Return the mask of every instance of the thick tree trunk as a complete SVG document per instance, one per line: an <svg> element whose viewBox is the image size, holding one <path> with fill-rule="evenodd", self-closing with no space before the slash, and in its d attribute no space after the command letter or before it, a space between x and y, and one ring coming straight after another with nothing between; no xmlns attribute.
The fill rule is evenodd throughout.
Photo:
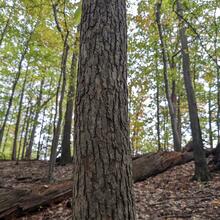
<svg viewBox="0 0 220 220"><path fill-rule="evenodd" d="M169 111L171 122L172 131L173 137L174 149L175 151L179 151L181 150L181 146L180 139L177 126L177 121L175 108L172 101L170 93L167 67L167 59L164 41L163 33L160 19L161 17L161 7L162 1L158 1L160 2L156 3L156 20L158 28L159 35L161 48L162 52L163 62L163 66L164 80L166 96L168 104Z"/></svg>
<svg viewBox="0 0 220 220"><path fill-rule="evenodd" d="M82 10L79 63L77 94L76 98L74 144L75 144L73 202L73 220L122 220L135 219L132 189L131 152L129 141L128 110L127 83L127 45L126 0L101 0L93 1L82 0Z"/></svg>
<svg viewBox="0 0 220 220"><path fill-rule="evenodd" d="M210 175L207 166L204 149L203 148L203 144L201 131L198 114L196 99L194 90L192 85L192 81L190 73L190 59L189 54L188 43L186 33L186 28L184 24L182 23L183 11L182 7L181 0L177 0L176 2L177 6L177 13L179 18L180 24L180 28L179 32L181 45L182 60L184 81L185 86L187 95L189 110L190 121L192 134L194 151L195 165L195 174L194 179L197 180L206 181L210 179Z"/></svg>
<svg viewBox="0 0 220 220"><path fill-rule="evenodd" d="M71 70L70 72L69 87L67 98L66 110L65 115L64 127L63 132L63 138L61 148L61 161L59 162L63 165L72 162L71 151L71 140L73 113L73 109L75 90L75 82L76 74L77 54L77 49L78 45L76 42L72 57Z"/></svg>

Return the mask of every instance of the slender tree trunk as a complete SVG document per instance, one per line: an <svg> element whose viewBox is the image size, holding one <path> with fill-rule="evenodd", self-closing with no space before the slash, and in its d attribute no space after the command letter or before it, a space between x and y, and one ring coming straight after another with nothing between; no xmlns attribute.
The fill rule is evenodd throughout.
<svg viewBox="0 0 220 220"><path fill-rule="evenodd" d="M189 55L188 42L186 34L186 28L183 22L182 23L183 11L181 0L177 0L176 2L177 6L177 12L179 19L180 23L180 27L179 31L181 46L182 59L182 63L184 82L186 90L189 109L189 112L191 128L193 141L193 149L195 161L195 173L194 178L195 180L206 181L210 179L210 175L208 169L206 161L205 153L203 148L203 144L201 131L198 114L196 99L194 90L192 85L192 81L190 73L190 59Z"/></svg>
<svg viewBox="0 0 220 220"><path fill-rule="evenodd" d="M27 122L28 118L28 115L30 107L29 105L26 109L24 120L24 122L22 126L22 129L20 135L19 146L17 159L17 163L18 165L18 161L20 157L22 148L22 143L23 135L25 131L25 126Z"/></svg>
<svg viewBox="0 0 220 220"><path fill-rule="evenodd" d="M37 154L37 158L35 159L39 160L42 147L41 140L41 139L43 132L44 125L45 115L46 108L44 108L42 119L41 124L40 132L38 144Z"/></svg>
<svg viewBox="0 0 220 220"><path fill-rule="evenodd" d="M49 126L47 132L48 136L47 137L45 149L44 156L44 160L47 160L48 147L50 139L50 136L52 131L53 117L53 107L52 107L50 115L49 124Z"/></svg>
<svg viewBox="0 0 220 220"><path fill-rule="evenodd" d="M68 55L69 48L68 43L68 38L69 32L67 32L64 42L62 58L61 65L61 75L63 78L62 86L60 95L59 108L59 115L57 125L54 126L54 132L51 149L50 160L49 166L48 179L50 183L53 179L53 176L54 168L56 160L57 150L58 145L61 131L61 127L63 116L63 102L65 93L66 83L66 66Z"/></svg>
<svg viewBox="0 0 220 220"><path fill-rule="evenodd" d="M23 61L24 61L26 53L27 53L29 45L33 32L34 31L32 31L29 36L28 39L25 44L24 51L22 52L20 60L18 66L18 70L16 74L14 82L13 81L12 89L8 104L5 116L3 123L3 124L0 129L0 149L1 147L2 141L6 124L7 123L10 112L10 111L14 97L15 90L20 77Z"/></svg>
<svg viewBox="0 0 220 220"><path fill-rule="evenodd" d="M38 96L36 104L36 110L34 118L33 125L31 133L30 140L28 147L26 151L25 158L26 160L30 160L31 158L32 150L34 142L34 141L36 130L38 124L39 112L40 114L40 109L42 98L43 93L44 79L41 80L40 89L39 96Z"/></svg>
<svg viewBox="0 0 220 220"><path fill-rule="evenodd" d="M19 129L20 124L20 120L22 112L22 108L25 89L27 78L28 68L28 66L25 74L25 77L22 88L20 98L19 104L19 108L17 117L15 129L14 136L13 145L12 156L12 160L16 160L17 148L17 140Z"/></svg>
<svg viewBox="0 0 220 220"><path fill-rule="evenodd" d="M85 220L89 219L100 220L131 220L135 219L132 191L131 152L129 140L128 108L127 85L127 38L126 15L126 0L103 0L93 1L82 0L82 15L81 24L79 66L75 116L74 145L75 143L73 202L73 220Z"/></svg>
<svg viewBox="0 0 220 220"><path fill-rule="evenodd" d="M216 0L215 18L214 20L215 28L215 37L214 44L215 56L216 60L215 61L216 65L217 79L217 117L216 121L217 127L217 140L219 144L220 142L220 69L218 63L218 56L219 58L218 51L218 38L219 34L218 25L218 19L216 15L218 6L218 0Z"/></svg>
<svg viewBox="0 0 220 220"><path fill-rule="evenodd" d="M181 97L180 94L177 100L177 120L178 124L177 124L179 136L180 138L180 142L182 142L182 124L181 109Z"/></svg>
<svg viewBox="0 0 220 220"><path fill-rule="evenodd" d="M1 47L3 40L6 34L9 27L12 16L14 12L15 6L15 2L17 1L14 0L13 3L13 5L8 17L8 18L4 27L1 33L0 38L0 47Z"/></svg>
<svg viewBox="0 0 220 220"><path fill-rule="evenodd" d="M212 123L212 101L211 97L212 99L211 93L212 95L211 86L211 82L209 86L209 90L208 105L209 121L209 138L211 149L213 149L213 138Z"/></svg>
<svg viewBox="0 0 220 220"><path fill-rule="evenodd" d="M163 150L161 148L161 142L160 138L161 140L160 124L160 93L159 78L158 62L158 58L156 56L156 98L157 114L157 120L156 127L157 133L157 137L158 151L159 151Z"/></svg>
<svg viewBox="0 0 220 220"><path fill-rule="evenodd" d="M74 48L74 53L73 51L72 59L70 75L69 84L69 88L67 98L66 108L64 125L63 134L63 138L61 148L61 159L60 163L63 165L72 162L71 153L71 138L73 114L73 109L75 90L76 73L77 55L76 48ZM76 42L75 47L78 47L78 45Z"/></svg>
<svg viewBox="0 0 220 220"><path fill-rule="evenodd" d="M25 155L27 147L27 142L29 134L29 129L32 116L33 111L32 113L32 111L33 107L30 103L30 105L27 121L25 130L25 134L22 150L22 154L21 159L23 160L25 157Z"/></svg>
<svg viewBox="0 0 220 220"><path fill-rule="evenodd" d="M163 33L160 19L161 17L161 7L162 1L158 1L160 2L156 3L156 20L158 28L159 35L161 48L162 52L163 61L163 65L164 69L163 68L164 75L164 79L166 96L168 103L169 111L171 122L172 131L173 137L174 149L175 151L179 151L181 150L181 146L180 139L177 126L177 121L175 108L172 101L169 89L168 71L167 68L167 58L166 54L164 41L163 37Z"/></svg>

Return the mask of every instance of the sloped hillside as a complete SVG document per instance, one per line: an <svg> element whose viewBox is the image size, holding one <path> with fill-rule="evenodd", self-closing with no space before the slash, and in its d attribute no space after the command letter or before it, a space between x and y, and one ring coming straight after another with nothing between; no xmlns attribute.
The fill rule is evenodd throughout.
<svg viewBox="0 0 220 220"><path fill-rule="evenodd" d="M138 220L145 219L194 219L220 219L220 172L212 172L213 180L208 183L204 184L192 181L190 180L193 174L194 164L192 162L172 168L156 176L148 178L147 180L134 184L134 190L136 206L136 214ZM44 191L53 188L54 185L47 185L45 181L47 170L47 162L33 161L31 162L21 162L18 166L11 162L0 162L1 178L1 188L14 189L25 189L31 191L37 192L40 194ZM18 219L25 220L67 219L71 219L71 206L70 199L64 197L63 199L49 203L46 208L40 208L33 213L29 213ZM71 177L71 165L57 168L56 173L57 183L68 181ZM8 219L16 219L11 217Z"/></svg>

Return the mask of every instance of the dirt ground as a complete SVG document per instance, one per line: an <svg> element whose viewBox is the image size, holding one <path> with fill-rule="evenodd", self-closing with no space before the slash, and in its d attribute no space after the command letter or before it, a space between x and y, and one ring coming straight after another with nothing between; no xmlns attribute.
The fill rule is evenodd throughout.
<svg viewBox="0 0 220 220"><path fill-rule="evenodd" d="M191 181L195 164L191 161L190 163L172 168L165 172L154 177L151 177L144 181L134 184L134 189L136 209L136 220L152 220L179 219L207 220L211 219L216 220L220 219L220 172L212 173L213 177L212 181L205 184L197 182ZM44 161L32 161L20 162L17 166L15 162L7 161L2 161L0 164L0 188L17 189L24 189L38 192L53 187L52 185L47 184L46 180L48 169L48 163ZM19 218L21 220L44 220L55 219L64 220L71 219L71 201L70 198L57 204L53 203L48 208L39 208L38 211ZM56 166L55 176L56 182L62 182L66 180L70 180L72 175L72 166Z"/></svg>

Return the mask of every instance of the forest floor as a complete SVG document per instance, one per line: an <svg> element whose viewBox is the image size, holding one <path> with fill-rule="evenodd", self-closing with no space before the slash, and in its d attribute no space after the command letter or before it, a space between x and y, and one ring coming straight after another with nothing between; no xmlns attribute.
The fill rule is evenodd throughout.
<svg viewBox="0 0 220 220"><path fill-rule="evenodd" d="M191 162L184 165L177 166L166 171L156 176L148 178L147 180L134 184L134 188L137 220L145 220L182 219L207 220L211 219L215 220L220 219L220 172L216 172L212 173L213 177L212 181L205 184L193 181L191 179L194 169L194 163ZM53 187L53 185L48 185L45 180L47 175L48 167L48 163L43 161L35 161L19 162L19 166L10 161L5 162L1 161L0 164L0 188L23 189L34 191L38 193L46 189ZM19 218L21 220L47 220L51 219L60 220L66 220L71 218L70 198L66 198L59 203L54 203L48 207ZM72 171L72 165L60 166L56 167L55 177L57 182L64 182L71 179Z"/></svg>

